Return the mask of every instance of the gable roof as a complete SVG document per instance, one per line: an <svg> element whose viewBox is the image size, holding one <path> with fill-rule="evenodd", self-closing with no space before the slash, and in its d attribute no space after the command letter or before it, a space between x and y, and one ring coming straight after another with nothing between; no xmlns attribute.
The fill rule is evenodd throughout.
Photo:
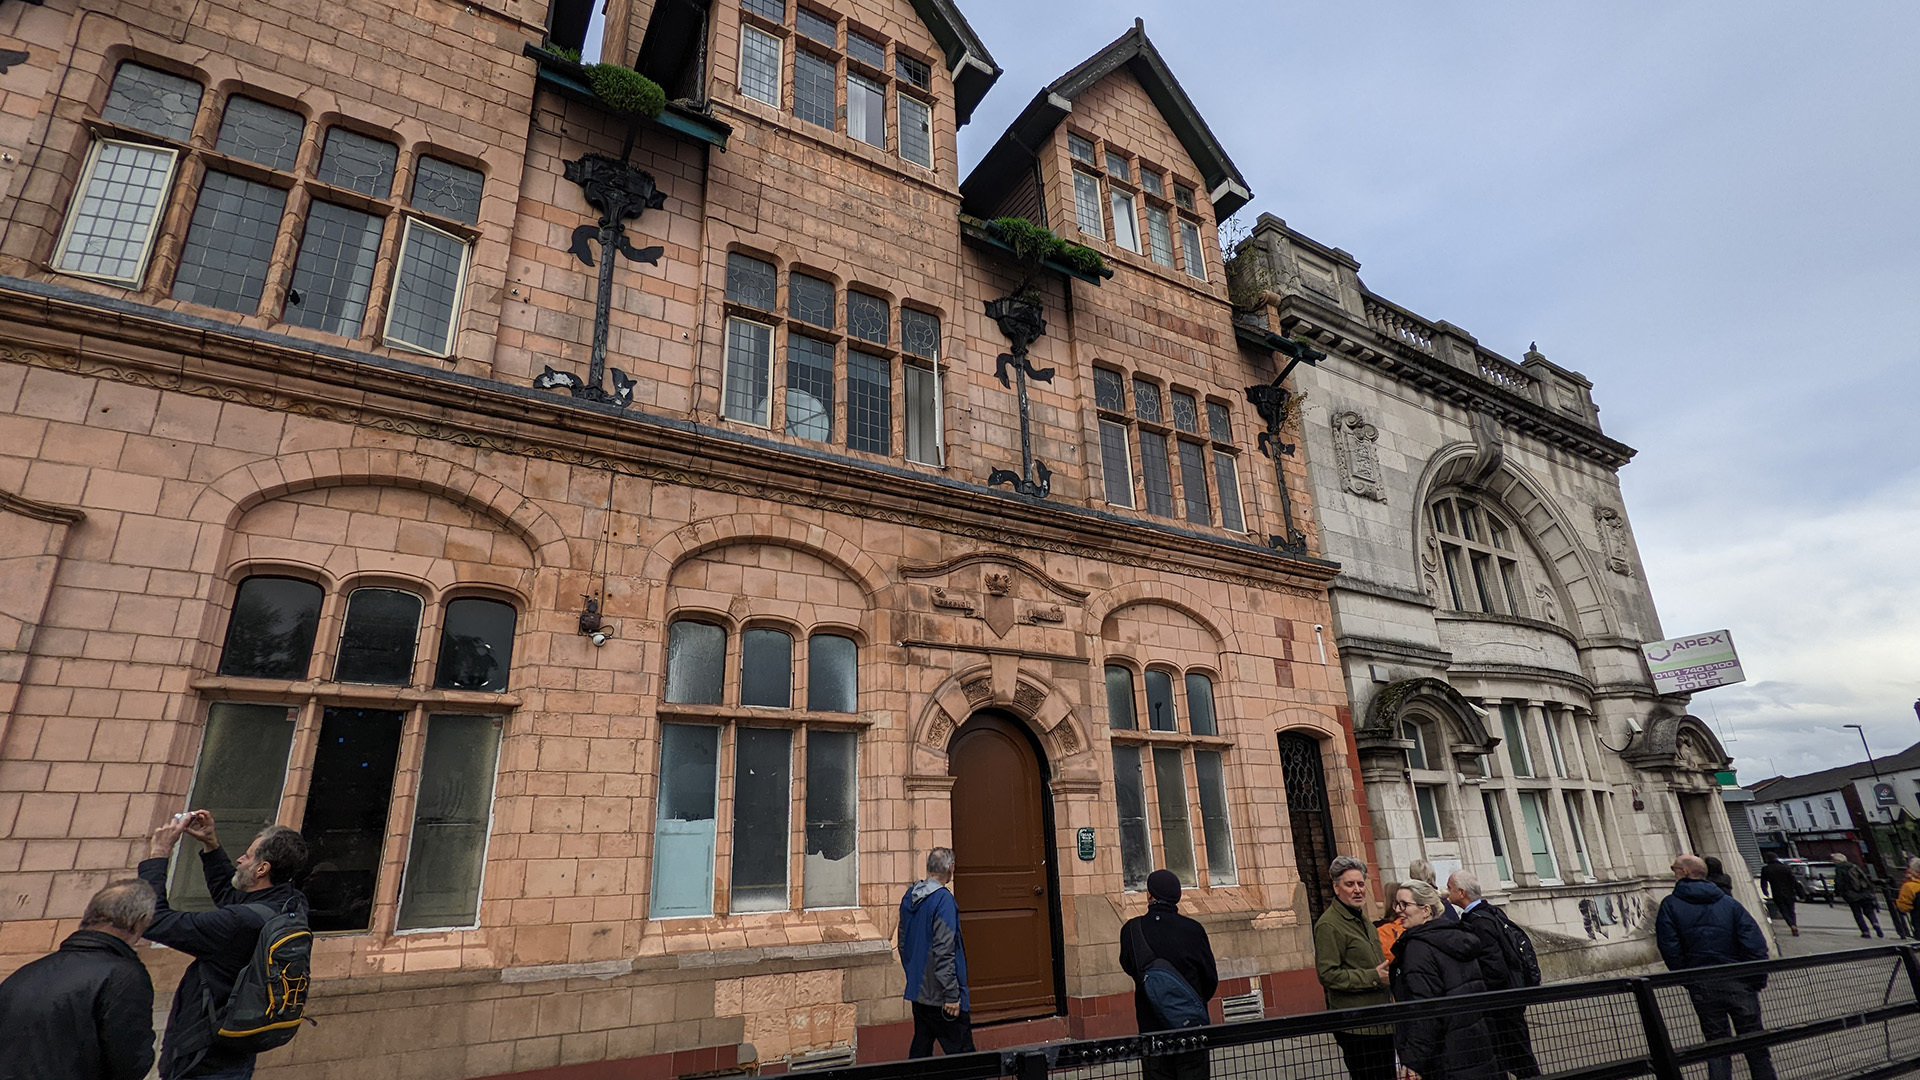
<svg viewBox="0 0 1920 1080"><path fill-rule="evenodd" d="M956 123L963 126L970 120L973 110L1003 72L952 0L911 0L914 9L942 49L955 86Z"/></svg>
<svg viewBox="0 0 1920 1080"><path fill-rule="evenodd" d="M1920 768L1920 742L1896 754L1798 776L1773 778L1746 786L1754 793L1756 800L1771 802L1836 791L1855 781L1872 778L1877 770L1882 776L1901 771Z"/></svg>
<svg viewBox="0 0 1920 1080"><path fill-rule="evenodd" d="M1139 81L1200 171L1218 220L1226 218L1252 198L1246 183L1144 31L1143 21L1137 19L1132 29L1039 92L960 185L965 213L989 214L1012 184L1028 178L1036 152L1072 110L1074 99L1102 79L1125 66Z"/></svg>

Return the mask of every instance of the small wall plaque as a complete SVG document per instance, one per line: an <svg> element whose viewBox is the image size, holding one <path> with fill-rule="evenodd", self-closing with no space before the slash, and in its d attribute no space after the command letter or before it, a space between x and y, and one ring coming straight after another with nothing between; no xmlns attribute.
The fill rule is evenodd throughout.
<svg viewBox="0 0 1920 1080"><path fill-rule="evenodd" d="M1078 858L1082 861L1092 861L1095 857L1095 829L1091 827L1082 827L1077 830L1077 850Z"/></svg>

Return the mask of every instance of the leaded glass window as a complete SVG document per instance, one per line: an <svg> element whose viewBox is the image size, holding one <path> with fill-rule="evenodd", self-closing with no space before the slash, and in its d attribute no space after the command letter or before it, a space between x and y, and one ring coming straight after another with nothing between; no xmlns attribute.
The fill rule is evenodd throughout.
<svg viewBox="0 0 1920 1080"><path fill-rule="evenodd" d="M797 118L830 130L835 129L836 115L836 99L835 66L832 60L819 56L800 48L796 53L795 61L793 113Z"/></svg>
<svg viewBox="0 0 1920 1080"><path fill-rule="evenodd" d="M833 18L820 15L803 6L796 9L795 28L799 33L831 48L837 46L837 23Z"/></svg>
<svg viewBox="0 0 1920 1080"><path fill-rule="evenodd" d="M117 69L102 115L104 120L180 142L190 139L203 94L203 87L195 81L130 62L124 62Z"/></svg>
<svg viewBox="0 0 1920 1080"><path fill-rule="evenodd" d="M1095 176L1077 170L1073 173L1076 222L1081 233L1096 239L1105 239L1105 232L1100 201L1100 182Z"/></svg>
<svg viewBox="0 0 1920 1080"><path fill-rule="evenodd" d="M436 158L422 156L416 163L410 204L418 209L470 225L478 222L484 178L480 172Z"/></svg>
<svg viewBox="0 0 1920 1080"><path fill-rule="evenodd" d="M1128 159L1124 156L1109 149L1105 157L1106 172L1112 177L1125 181L1130 180L1130 169Z"/></svg>
<svg viewBox="0 0 1920 1080"><path fill-rule="evenodd" d="M451 354L456 316L459 310L470 245L463 239L418 219L408 218L403 235L399 265L395 275L384 338L386 343L440 356Z"/></svg>
<svg viewBox="0 0 1920 1080"><path fill-rule="evenodd" d="M1214 457L1215 477L1218 488L1221 507L1221 526L1225 529L1237 532L1245 531L1244 512L1240 497L1237 479L1237 469L1234 457L1216 451Z"/></svg>
<svg viewBox="0 0 1920 1080"><path fill-rule="evenodd" d="M1180 390L1172 390L1171 395L1173 422L1178 431L1197 434L1199 430L1198 423L1198 404L1194 395Z"/></svg>
<svg viewBox="0 0 1920 1080"><path fill-rule="evenodd" d="M884 149L887 143L884 90L879 84L863 76L849 72L847 79L847 112L848 134L869 144Z"/></svg>
<svg viewBox="0 0 1920 1080"><path fill-rule="evenodd" d="M776 273L772 263L738 253L730 253L727 260L726 281L726 299L731 302L766 311L775 311Z"/></svg>
<svg viewBox="0 0 1920 1080"><path fill-rule="evenodd" d="M1180 461L1182 490L1187 522L1205 525L1212 522L1204 449L1200 444L1182 439L1177 442Z"/></svg>
<svg viewBox="0 0 1920 1080"><path fill-rule="evenodd" d="M847 34L846 52L850 59L857 61L874 69L885 72L885 46L880 42L850 29Z"/></svg>
<svg viewBox="0 0 1920 1080"><path fill-rule="evenodd" d="M848 351L848 370L849 376L847 442L849 449L880 454L890 454L891 438L891 363L887 358L856 351Z"/></svg>
<svg viewBox="0 0 1920 1080"><path fill-rule="evenodd" d="M785 430L788 434L820 442L831 441L833 432L833 412L835 403L834 344L791 333L788 338L785 407Z"/></svg>
<svg viewBox="0 0 1920 1080"><path fill-rule="evenodd" d="M1208 401L1206 407L1209 435L1215 442L1232 443L1231 417L1228 406L1220 402Z"/></svg>
<svg viewBox="0 0 1920 1080"><path fill-rule="evenodd" d="M1167 212L1161 208L1149 205L1146 210L1149 255L1155 263L1170 268L1174 265L1170 220Z"/></svg>
<svg viewBox="0 0 1920 1080"><path fill-rule="evenodd" d="M276 235L285 210L286 194L283 190L230 174L210 171L206 174L182 251L172 293L173 298L250 315L259 307Z"/></svg>
<svg viewBox="0 0 1920 1080"><path fill-rule="evenodd" d="M888 300L849 289L847 293L847 329L851 336L876 344L885 345L889 343L891 314Z"/></svg>
<svg viewBox="0 0 1920 1080"><path fill-rule="evenodd" d="M1143 163L1141 167L1140 178L1140 185L1145 192L1156 197L1164 197L1165 193L1161 176Z"/></svg>
<svg viewBox="0 0 1920 1080"><path fill-rule="evenodd" d="M1099 426L1105 498L1108 503L1129 508L1134 506L1133 482L1126 425L1112 420L1100 419Z"/></svg>
<svg viewBox="0 0 1920 1080"><path fill-rule="evenodd" d="M104 139L96 141L67 222L56 265L62 271L137 285L143 275L164 200L168 192L178 155L176 151Z"/></svg>
<svg viewBox="0 0 1920 1080"><path fill-rule="evenodd" d="M1120 373L1104 368L1094 368L1093 377L1097 408L1108 412L1122 413L1126 412L1123 377Z"/></svg>
<svg viewBox="0 0 1920 1080"><path fill-rule="evenodd" d="M1171 517L1175 513L1166 435L1142 429L1139 433L1141 443L1142 473L1148 512L1158 516Z"/></svg>
<svg viewBox="0 0 1920 1080"><path fill-rule="evenodd" d="M215 147L219 152L283 171L291 171L296 161L304 128L304 119L296 113L241 96L233 96L228 99Z"/></svg>
<svg viewBox="0 0 1920 1080"><path fill-rule="evenodd" d="M896 48L896 73L899 78L923 90L931 90L931 66L926 62L904 54Z"/></svg>
<svg viewBox="0 0 1920 1080"><path fill-rule="evenodd" d="M1077 134L1069 133L1067 137L1067 144L1070 156L1074 159L1090 165L1094 163L1095 155L1095 147L1091 140Z"/></svg>
<svg viewBox="0 0 1920 1080"><path fill-rule="evenodd" d="M742 0L741 6L745 10L777 23L784 22L785 14L785 0Z"/></svg>
<svg viewBox="0 0 1920 1080"><path fill-rule="evenodd" d="M1164 423L1163 417L1161 391L1158 385L1136 377L1134 381L1134 391L1137 414L1141 420L1151 423Z"/></svg>
<svg viewBox="0 0 1920 1080"><path fill-rule="evenodd" d="M777 108L780 104L781 42L779 38L753 27L741 26L740 89L743 95Z"/></svg>
<svg viewBox="0 0 1920 1080"><path fill-rule="evenodd" d="M1195 210L1195 193L1193 189L1178 183L1173 184L1175 203L1180 209L1191 211Z"/></svg>
<svg viewBox="0 0 1920 1080"><path fill-rule="evenodd" d="M1201 280L1206 280L1207 276L1205 257L1199 229L1194 223L1182 220L1180 226L1184 270L1191 276Z"/></svg>
<svg viewBox="0 0 1920 1080"><path fill-rule="evenodd" d="M910 355L931 360L938 359L940 342L940 325L938 317L915 309L903 307L900 312L902 335L901 349Z"/></svg>
<svg viewBox="0 0 1920 1080"><path fill-rule="evenodd" d="M768 426L773 332L773 327L731 317L727 322L726 368L723 412L728 418L762 426Z"/></svg>
<svg viewBox="0 0 1920 1080"><path fill-rule="evenodd" d="M835 288L832 282L796 271L789 274L789 317L826 329L833 329L835 320Z"/></svg>
<svg viewBox="0 0 1920 1080"><path fill-rule="evenodd" d="M325 145L315 176L320 181L353 190L375 198L386 198L391 194L398 149L394 144L339 127L328 129Z"/></svg>
<svg viewBox="0 0 1920 1080"><path fill-rule="evenodd" d="M349 337L358 337L365 317L384 221L369 213L317 200L310 206L282 317L287 322Z"/></svg>
<svg viewBox="0 0 1920 1080"><path fill-rule="evenodd" d="M906 94L896 96L899 111L900 139L899 153L902 158L919 165L930 168L933 164L930 108L926 103Z"/></svg>

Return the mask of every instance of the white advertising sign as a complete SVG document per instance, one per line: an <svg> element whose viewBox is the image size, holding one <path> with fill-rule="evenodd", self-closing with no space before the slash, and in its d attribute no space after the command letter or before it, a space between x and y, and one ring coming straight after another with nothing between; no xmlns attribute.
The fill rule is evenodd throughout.
<svg viewBox="0 0 1920 1080"><path fill-rule="evenodd" d="M1719 630L1668 640L1645 643L1641 647L1657 692L1661 694L1684 693L1743 682L1744 676L1729 631Z"/></svg>

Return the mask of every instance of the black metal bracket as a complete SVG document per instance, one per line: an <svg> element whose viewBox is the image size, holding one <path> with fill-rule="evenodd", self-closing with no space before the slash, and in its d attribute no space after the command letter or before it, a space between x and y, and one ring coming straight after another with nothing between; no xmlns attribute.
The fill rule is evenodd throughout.
<svg viewBox="0 0 1920 1080"><path fill-rule="evenodd" d="M1032 454L1030 399L1027 384L1029 379L1050 383L1056 371L1052 368L1035 370L1029 361L1028 350L1032 342L1045 334L1046 325L1040 301L1030 297L1010 296L985 303L985 313L993 319L1011 343L1011 352L1000 354L996 366L996 376L1003 386L1009 386L1008 369L1012 369L1015 377L1012 384L1017 391L1021 438L1022 468L1019 472L1004 468L992 469L988 481L989 487L1007 483L1019 494L1045 499L1050 493L1051 470Z"/></svg>
<svg viewBox="0 0 1920 1080"><path fill-rule="evenodd" d="M660 245L637 249L624 233L625 222L664 204L665 194L657 189L652 175L624 161L590 153L565 164L564 177L580 186L588 203L602 213L598 225L582 225L573 230L569 251L589 267L596 267L592 246L596 242L600 247L593 341L589 370L585 378L547 366L533 382L538 389L567 389L574 397L625 408L631 404L635 381L619 369L612 370L613 391L604 389L614 267L617 255L634 262L656 265L665 251Z"/></svg>
<svg viewBox="0 0 1920 1080"><path fill-rule="evenodd" d="M1292 395L1282 384L1295 365L1302 360L1312 363L1318 359L1295 354L1294 360L1271 383L1246 387L1244 393L1267 427L1257 435L1257 446L1273 462L1280 496L1283 532L1269 537L1269 547L1287 556L1304 558L1307 554L1306 535L1294 525L1290 493L1281 459L1294 454L1296 446L1281 439L1281 430ZM1318 352L1300 347L1303 352Z"/></svg>

